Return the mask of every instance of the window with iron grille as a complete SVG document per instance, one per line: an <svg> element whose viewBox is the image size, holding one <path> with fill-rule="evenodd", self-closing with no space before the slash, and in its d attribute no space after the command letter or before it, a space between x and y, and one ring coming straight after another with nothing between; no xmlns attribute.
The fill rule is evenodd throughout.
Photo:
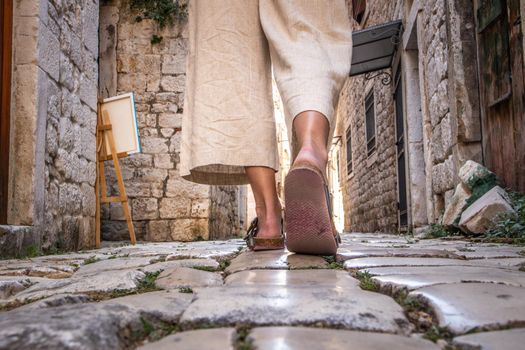
<svg viewBox="0 0 525 350"><path fill-rule="evenodd" d="M351 174L353 170L352 154L351 135L351 130L350 126L349 126L346 132L346 150L347 170L347 174Z"/></svg>
<svg viewBox="0 0 525 350"><path fill-rule="evenodd" d="M365 119L366 129L367 151L367 155L369 156L375 152L376 148L376 141L375 110L375 106L374 91L372 90L367 96L365 100Z"/></svg>

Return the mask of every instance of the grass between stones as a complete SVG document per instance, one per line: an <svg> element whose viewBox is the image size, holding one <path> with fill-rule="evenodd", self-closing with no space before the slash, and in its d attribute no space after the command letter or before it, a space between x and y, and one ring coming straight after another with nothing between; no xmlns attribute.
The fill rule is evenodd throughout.
<svg viewBox="0 0 525 350"><path fill-rule="evenodd" d="M134 332L131 341L135 344L142 344L146 341L150 342L154 342L159 340L167 336L181 331L181 327L177 324L167 323L163 321L157 320L151 320L145 317L141 317L140 320L141 324L141 328L136 332Z"/></svg>
<svg viewBox="0 0 525 350"><path fill-rule="evenodd" d="M254 348L253 345L252 341L249 337L249 332L251 331L251 327L247 325L238 325L236 328L236 337L234 341L234 346L235 350L250 350Z"/></svg>
<svg viewBox="0 0 525 350"><path fill-rule="evenodd" d="M191 268L198 270L210 272L216 272L220 270L220 267L219 269L209 266L194 266Z"/></svg>
<svg viewBox="0 0 525 350"><path fill-rule="evenodd" d="M188 286L183 286L185 287L181 287L178 289L180 293L191 293L189 294L193 293L193 289L192 288Z"/></svg>
<svg viewBox="0 0 525 350"><path fill-rule="evenodd" d="M113 290L109 292L88 292L82 293L87 295L95 301L107 300L130 295L147 293L148 292L157 291L162 290L156 286L155 282L158 277L163 270L160 270L155 272L146 272L144 278L139 281L137 288L133 289L119 289Z"/></svg>
<svg viewBox="0 0 525 350"><path fill-rule="evenodd" d="M372 278L373 276L367 271L355 271L354 273L354 277L358 279L360 282L360 287L364 290L376 292L379 292L379 286Z"/></svg>
<svg viewBox="0 0 525 350"><path fill-rule="evenodd" d="M323 256L323 257L326 261L328 264L328 266L326 267L320 267L320 269L335 269L340 270L344 269L344 262L340 261L337 261L335 256Z"/></svg>
<svg viewBox="0 0 525 350"><path fill-rule="evenodd" d="M83 265L87 265L90 264L95 263L101 260L102 259L100 259L95 256L90 256L90 257L86 259L83 261Z"/></svg>

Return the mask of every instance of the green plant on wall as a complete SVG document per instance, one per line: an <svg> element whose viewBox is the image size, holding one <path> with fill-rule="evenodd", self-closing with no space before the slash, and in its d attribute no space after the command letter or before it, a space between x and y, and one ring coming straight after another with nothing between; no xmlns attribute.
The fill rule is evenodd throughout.
<svg viewBox="0 0 525 350"><path fill-rule="evenodd" d="M178 0L130 0L130 6L131 10L139 12L135 18L135 22L139 22L145 19L153 19L158 25L161 30L167 26L172 26L177 20L181 20L187 17L187 5L185 2ZM162 42L162 37L154 34L151 40L152 44L156 44Z"/></svg>

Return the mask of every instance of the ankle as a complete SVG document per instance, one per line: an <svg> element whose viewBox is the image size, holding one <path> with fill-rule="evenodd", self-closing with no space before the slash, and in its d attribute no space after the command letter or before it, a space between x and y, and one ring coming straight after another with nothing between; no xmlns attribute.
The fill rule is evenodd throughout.
<svg viewBox="0 0 525 350"><path fill-rule="evenodd" d="M313 144L303 144L300 149L295 160L296 161L300 160L301 161L305 161L312 162L322 169L326 167L328 160L328 152L325 147L317 146Z"/></svg>

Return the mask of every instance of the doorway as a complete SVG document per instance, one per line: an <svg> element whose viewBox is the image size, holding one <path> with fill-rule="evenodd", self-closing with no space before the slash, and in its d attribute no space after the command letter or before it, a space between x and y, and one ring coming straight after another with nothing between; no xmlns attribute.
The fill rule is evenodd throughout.
<svg viewBox="0 0 525 350"><path fill-rule="evenodd" d="M405 141L405 137L403 97L403 90L401 74L401 65L399 64L395 75L394 84L395 119L396 131L396 143L397 165L398 195L398 217L399 227L401 231L406 230L408 225L408 211L407 188L407 183Z"/></svg>
<svg viewBox="0 0 525 350"><path fill-rule="evenodd" d="M506 187L525 193L525 139L523 135L525 131L525 102L523 46L521 26L520 5L520 0L475 0L480 86L481 107L482 117L483 149L484 162L487 167L498 175Z"/></svg>
<svg viewBox="0 0 525 350"><path fill-rule="evenodd" d="M8 183L9 159L9 150L10 108L11 82L11 64L12 42L12 1L2 1L0 8L0 106L0 224L7 224L7 205Z"/></svg>

